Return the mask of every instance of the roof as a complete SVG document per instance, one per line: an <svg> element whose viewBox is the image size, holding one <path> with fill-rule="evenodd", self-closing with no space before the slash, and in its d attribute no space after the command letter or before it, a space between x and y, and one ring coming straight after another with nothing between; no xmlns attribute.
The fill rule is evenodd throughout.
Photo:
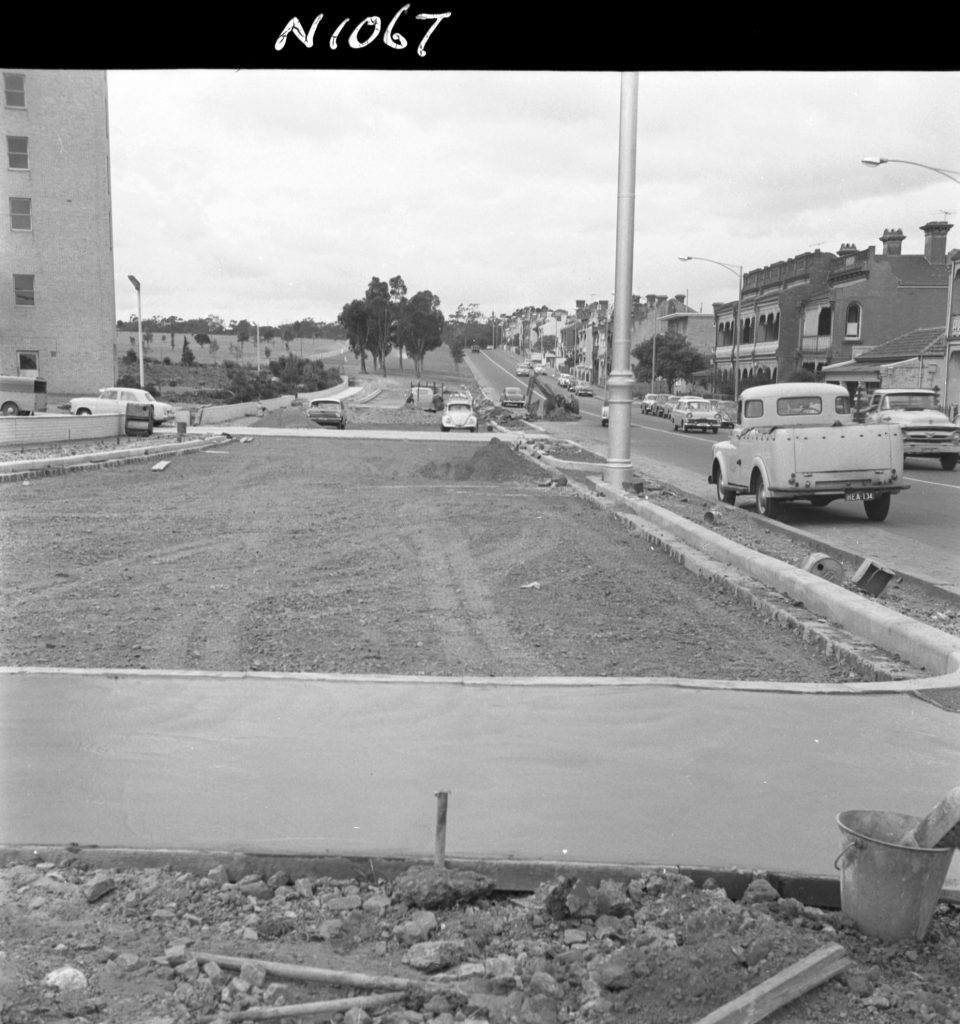
<svg viewBox="0 0 960 1024"><path fill-rule="evenodd" d="M745 398L760 399L770 397L790 397L807 396L815 394L848 394L847 389L841 385L821 382L787 382L776 384L760 385L748 388L740 392L740 400Z"/></svg>
<svg viewBox="0 0 960 1024"><path fill-rule="evenodd" d="M929 262L925 255L892 255L879 257L887 262L901 285L929 285L945 284L949 277L949 271L946 263L939 264Z"/></svg>
<svg viewBox="0 0 960 1024"><path fill-rule="evenodd" d="M945 354L945 327L933 327L917 328L912 331L872 348L856 357L854 361L858 363L889 363L907 360L921 355L934 356L941 356Z"/></svg>

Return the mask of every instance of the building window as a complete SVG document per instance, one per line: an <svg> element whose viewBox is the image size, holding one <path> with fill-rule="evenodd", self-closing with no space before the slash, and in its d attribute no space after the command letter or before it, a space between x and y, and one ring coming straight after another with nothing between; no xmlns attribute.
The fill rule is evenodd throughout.
<svg viewBox="0 0 960 1024"><path fill-rule="evenodd" d="M4 82L5 102L6 107L19 108L25 108L25 75L16 73L3 73Z"/></svg>
<svg viewBox="0 0 960 1024"><path fill-rule="evenodd" d="M832 329L832 311L831 307L821 307L818 318L817 337L827 337L831 335Z"/></svg>
<svg viewBox="0 0 960 1024"><path fill-rule="evenodd" d="M857 303L851 303L848 307L846 312L845 327L845 339L850 340L859 339L861 332L861 306Z"/></svg>
<svg viewBox="0 0 960 1024"><path fill-rule="evenodd" d="M12 230L19 231L32 231L32 200L28 198L9 197L9 205Z"/></svg>
<svg viewBox="0 0 960 1024"><path fill-rule="evenodd" d="M34 281L34 275L14 274L15 304L19 306L32 306L35 304Z"/></svg>
<svg viewBox="0 0 960 1024"><path fill-rule="evenodd" d="M29 169L28 154L28 141L27 137L7 136L8 164L8 169Z"/></svg>
<svg viewBox="0 0 960 1024"><path fill-rule="evenodd" d="M37 373L39 366L39 355L37 351L17 351L18 369L22 374Z"/></svg>

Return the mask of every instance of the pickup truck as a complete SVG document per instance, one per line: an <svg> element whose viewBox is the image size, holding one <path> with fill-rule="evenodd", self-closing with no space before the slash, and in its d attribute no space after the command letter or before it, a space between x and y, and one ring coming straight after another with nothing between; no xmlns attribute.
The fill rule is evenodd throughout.
<svg viewBox="0 0 960 1024"><path fill-rule="evenodd" d="M896 424L860 424L855 422L848 391L840 385L818 383L780 383L747 388L739 397L737 422L730 438L714 444L709 482L715 485L719 500L733 506L738 495L753 494L757 512L773 519L780 515L784 502L803 501L822 507L835 500L862 501L868 520L883 521L888 515L891 495L908 488L903 482L904 445L901 430Z"/></svg>
<svg viewBox="0 0 960 1024"><path fill-rule="evenodd" d="M938 406L937 395L932 389L881 389L872 393L868 407L858 416L865 423L896 424L903 433L905 457L937 458L944 470L953 471L960 457L960 430Z"/></svg>

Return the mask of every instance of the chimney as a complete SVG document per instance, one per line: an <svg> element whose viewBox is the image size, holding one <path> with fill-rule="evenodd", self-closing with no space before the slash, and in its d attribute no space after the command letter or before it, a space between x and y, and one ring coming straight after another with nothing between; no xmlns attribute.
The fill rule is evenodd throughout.
<svg viewBox="0 0 960 1024"><path fill-rule="evenodd" d="M856 253L857 249L855 245L851 243L842 243L838 249L838 255L848 255L852 253Z"/></svg>
<svg viewBox="0 0 960 1024"><path fill-rule="evenodd" d="M899 228L894 230L890 229L886 229L880 239L883 244L883 256L901 256L902 243L906 236L903 233Z"/></svg>
<svg viewBox="0 0 960 1024"><path fill-rule="evenodd" d="M946 237L949 231L954 226L944 221L931 221L919 228L925 233L925 247L924 256L929 263L943 266L946 262Z"/></svg>

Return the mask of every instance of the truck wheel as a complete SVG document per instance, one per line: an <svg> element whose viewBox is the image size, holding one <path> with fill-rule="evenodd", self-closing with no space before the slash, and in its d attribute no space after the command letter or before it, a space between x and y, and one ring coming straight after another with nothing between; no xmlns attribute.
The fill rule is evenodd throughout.
<svg viewBox="0 0 960 1024"><path fill-rule="evenodd" d="M952 471L956 466L960 457L955 453L940 455L940 462L943 469L947 471Z"/></svg>
<svg viewBox="0 0 960 1024"><path fill-rule="evenodd" d="M19 415L19 407L14 401L8 401L3 403L2 407L0 407L0 413L4 416L15 416Z"/></svg>
<svg viewBox="0 0 960 1024"><path fill-rule="evenodd" d="M769 492L759 472L754 481L753 491L755 498L757 513L767 518L778 519L781 512L781 502L770 497Z"/></svg>
<svg viewBox="0 0 960 1024"><path fill-rule="evenodd" d="M736 492L726 486L723 480L720 465L718 462L714 464L713 473L713 478L715 482L717 497L720 502L733 506L736 503Z"/></svg>
<svg viewBox="0 0 960 1024"><path fill-rule="evenodd" d="M864 506L867 518L871 521L878 522L884 521L887 517L890 505L890 494L886 493L873 500L864 501Z"/></svg>

